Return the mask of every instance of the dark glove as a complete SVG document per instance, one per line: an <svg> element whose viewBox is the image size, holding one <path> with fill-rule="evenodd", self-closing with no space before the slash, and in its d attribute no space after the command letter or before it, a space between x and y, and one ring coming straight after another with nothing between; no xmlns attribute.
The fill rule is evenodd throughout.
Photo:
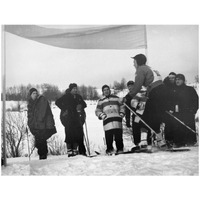
<svg viewBox="0 0 200 200"><path fill-rule="evenodd" d="M128 128L132 128L131 127L130 123L126 123L126 125Z"/></svg>
<svg viewBox="0 0 200 200"><path fill-rule="evenodd" d="M124 97L123 98L124 102L122 103L127 103L129 100L130 102L132 98L129 94L129 93Z"/></svg>

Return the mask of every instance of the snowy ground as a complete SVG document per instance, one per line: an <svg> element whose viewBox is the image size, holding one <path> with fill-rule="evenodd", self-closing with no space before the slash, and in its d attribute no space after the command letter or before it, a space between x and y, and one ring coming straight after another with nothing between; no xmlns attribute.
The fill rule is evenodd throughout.
<svg viewBox="0 0 200 200"><path fill-rule="evenodd" d="M84 176L97 176L101 175L108 176L139 176L137 175L145 176L176 175L180 176L191 175L199 175L198 158L198 147L192 147L190 152L156 152L151 154L139 153L114 156L106 156L102 155L95 157L91 158L80 156L72 157L68 158L67 155L57 156L49 156L47 160L39 160L35 157L29 162L28 158L16 158L8 159L8 166L2 168L2 175L18 176L19 175L33 175L31 176L38 175L61 176L65 175L69 176L73 175Z"/></svg>
<svg viewBox="0 0 200 200"><path fill-rule="evenodd" d="M19 176L23 175L27 176L75 176L73 175L80 176L167 176L171 175L182 176L199 176L199 147L192 147L190 152L163 152L157 151L151 154L139 153L114 156L106 156L102 155L91 158L80 156L72 157L68 158L67 155L55 156L49 155L47 160L38 160L38 156L32 156L30 162L27 157L15 158L11 158L7 159L7 167L2 166L1 171L2 176ZM87 124L88 134L93 155L95 150L100 151L103 153L105 149L104 140L103 141L104 135L102 123L95 115L94 112L96 106L96 102L87 102L88 106L86 110L87 116ZM59 120L59 109L55 106L52 107L58 133L56 134L64 141L64 129ZM130 135L124 134L124 140L125 150L129 150L133 145Z"/></svg>

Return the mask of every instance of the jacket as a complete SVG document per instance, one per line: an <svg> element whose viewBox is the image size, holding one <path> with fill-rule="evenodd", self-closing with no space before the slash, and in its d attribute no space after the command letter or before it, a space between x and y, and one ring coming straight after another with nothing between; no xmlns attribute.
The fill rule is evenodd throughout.
<svg viewBox="0 0 200 200"><path fill-rule="evenodd" d="M83 125L85 121L86 115L84 110L87 106L85 102L82 98L81 95L77 94L73 96L69 91L66 91L66 92L63 96L56 100L55 104L61 109L60 117L61 123L64 125L62 126L66 126L69 121L74 121L78 123L81 122L82 126ZM80 109L78 111L77 109L77 105Z"/></svg>
<svg viewBox="0 0 200 200"><path fill-rule="evenodd" d="M95 112L96 116L100 119L103 119L103 123L104 129L105 131L113 129L122 129L122 118L125 114L125 110L124 106L118 97L114 95L110 95L107 97L102 97L98 102Z"/></svg>
<svg viewBox="0 0 200 200"><path fill-rule="evenodd" d="M30 99L28 103L28 125L30 129L36 129L40 130L49 129L55 129L55 124L53 116L49 103L44 96L40 95L42 96L38 96L36 100L34 100Z"/></svg>
<svg viewBox="0 0 200 200"><path fill-rule="evenodd" d="M158 71L154 70L152 70L149 66L145 65L142 65L137 68L135 76L135 83L130 92L128 93L133 97L141 90L142 86L146 87L147 89L147 94L154 88L159 85L162 84L162 80L161 76Z"/></svg>
<svg viewBox="0 0 200 200"><path fill-rule="evenodd" d="M85 113L84 108L87 106L85 102L80 95L76 94L77 95L73 95L67 90L65 94L63 96L56 100L55 104L61 109L60 118L61 122L65 128L65 136L66 134L65 141L67 143L77 143L80 141L82 141L84 133L83 132L83 124L85 121Z"/></svg>

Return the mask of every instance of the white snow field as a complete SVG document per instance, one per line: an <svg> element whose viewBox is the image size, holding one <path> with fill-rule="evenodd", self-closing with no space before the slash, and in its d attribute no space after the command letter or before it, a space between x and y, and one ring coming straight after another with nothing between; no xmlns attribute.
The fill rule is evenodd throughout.
<svg viewBox="0 0 200 200"><path fill-rule="evenodd" d="M114 156L99 156L90 158L81 156L77 156L68 158L67 155L57 156L49 156L47 160L38 160L38 158L32 158L30 162L29 162L28 158L16 158L8 159L8 167L2 167L2 175L17 176L22 175L26 176L30 175L35 176L33 175L41 176L45 175L52 176L64 176L62 175L71 176L115 176L167 176L171 175L184 176L192 175L198 176L199 172L198 165L198 147L192 147L190 152L157 152L149 154L141 153L130 154L126 154Z"/></svg>
<svg viewBox="0 0 200 200"><path fill-rule="evenodd" d="M155 152L150 154L144 153L125 154L114 156L107 156L103 155L105 148L103 140L104 135L102 121L98 120L94 113L96 106L96 102L87 102L88 107L86 108L87 118L87 125L88 133L91 149L91 154L94 154L94 150L100 151L102 154L98 156L90 158L79 155L77 156L68 158L67 154L58 156L48 155L47 160L39 160L37 154L31 156L31 160L29 161L28 157L12 158L7 158L7 167L1 166L1 172L2 176L199 176L199 146L191 147L191 151L181 152L163 152L155 150ZM60 137L64 141L64 129L59 119L60 110L56 106L52 106L54 116L58 133L56 135ZM130 134L124 134L124 140L125 150L129 150L133 145Z"/></svg>

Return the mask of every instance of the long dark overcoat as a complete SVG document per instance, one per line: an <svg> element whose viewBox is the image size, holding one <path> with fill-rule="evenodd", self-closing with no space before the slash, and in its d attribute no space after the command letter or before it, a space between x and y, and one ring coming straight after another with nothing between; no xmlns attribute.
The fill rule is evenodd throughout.
<svg viewBox="0 0 200 200"><path fill-rule="evenodd" d="M198 101L199 101L197 93L193 87L189 86L188 86L184 85L177 87L175 91L174 98L174 103L172 107L174 107L174 115L188 126L195 131L195 115L198 109ZM196 135L181 124L174 119L172 119L172 123L174 128L173 133L174 142L178 144L180 144L193 145L197 140Z"/></svg>
<svg viewBox="0 0 200 200"><path fill-rule="evenodd" d="M63 96L56 100L55 104L61 109L60 118L61 122L65 128L65 132L66 136L65 141L67 143L77 143L83 139L83 134L84 136L83 129L83 124L85 120L85 113L84 109L86 106L86 104L80 95L76 94L77 95L72 95L68 90ZM80 112L77 112L77 105L81 105L82 109L81 108Z"/></svg>
<svg viewBox="0 0 200 200"><path fill-rule="evenodd" d="M53 116L49 103L44 96L40 95L41 96L38 96L36 100L34 100L30 99L28 103L28 125L31 131L34 135L39 132L41 134L45 134L45 138L47 139L51 137L56 131L55 124Z"/></svg>

